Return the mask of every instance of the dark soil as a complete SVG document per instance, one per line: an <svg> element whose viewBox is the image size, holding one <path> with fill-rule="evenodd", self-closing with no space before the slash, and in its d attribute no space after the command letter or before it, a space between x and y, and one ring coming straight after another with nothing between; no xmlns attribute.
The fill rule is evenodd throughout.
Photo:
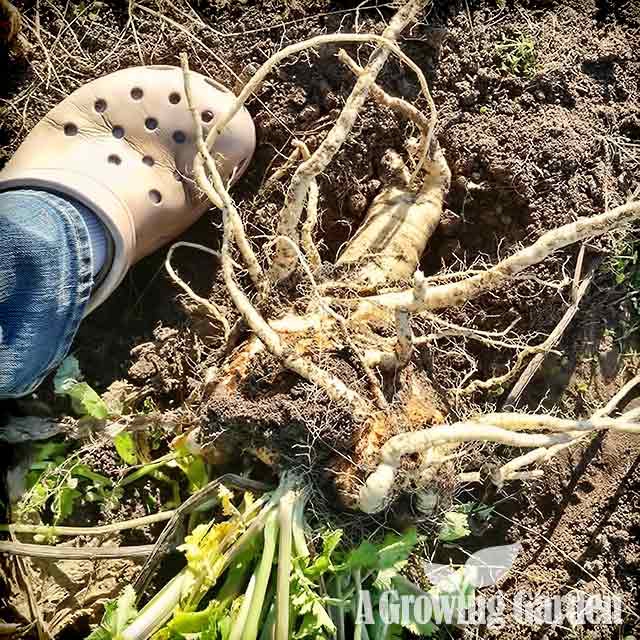
<svg viewBox="0 0 640 640"><path fill-rule="evenodd" d="M545 230L619 204L640 186L640 3L624 0L546 0L545 2L438 1L423 21L404 35L401 48L425 70L439 111L437 135L454 176L443 219L421 264L428 275L506 256L517 244L534 241ZM504 515L491 532L494 544L522 541L524 550L506 590L527 587L555 594L573 589L607 589L623 595L630 610L638 609L638 554L640 553L638 444L629 437L603 436L549 467L543 483L518 491L498 509ZM124 378L139 391L138 411L146 400L162 411L179 407L201 387L207 369L217 364L223 336L196 309L187 314L163 268L163 250L139 263L111 299L82 324L74 348L87 378L99 391ZM148 0L136 7L137 32L146 64L178 64L179 51L188 51L191 66L232 87L280 47L324 32L360 30L381 33L391 9L360 10L355 25L357 2L269 0L265 2L195 0L192 4L202 21L186 20L184 4ZM26 16L26 36L33 48L25 56L0 54L0 167L36 122L63 97L91 78L141 63L128 21L127 2L14 1ZM286 61L247 105L257 126L258 148L250 169L233 191L251 236L259 238L273 233L274 217L284 199L281 188L261 193L262 182L289 155L293 138L304 139L313 151L334 121L354 80L335 58L335 46ZM600 258L604 267L559 347L563 355L549 357L524 398L532 406L559 406L565 415L585 415L603 404L638 369L633 353L633 328L639 319L626 299L624 284L615 287L604 252L612 250L610 241L589 246L585 264ZM351 235L384 182L383 154L390 147L406 157L405 138L416 133L388 111L373 104L366 106L351 139L321 179L322 258L330 263ZM310 390L301 382L281 393L267 358L253 374L256 392L273 385L268 401L239 405L230 397L210 402L198 417L208 421L211 435L233 428L238 435L250 432L252 448L281 437L278 447L296 464L305 465L310 451L303 446L295 449L296 429L301 433L327 411L324 404L310 402ZM504 330L515 319L522 334L549 334L568 306L566 289L562 292L531 281L517 282L450 313L447 317L486 330ZM174 261L184 279L201 295L223 300L219 265L208 256L185 250ZM422 354L425 368L435 387L446 389L463 377L470 363L458 354L457 342L439 343L439 348ZM390 93L418 100L419 86L415 78L393 60L386 67L379 80ZM504 372L513 356L480 345L465 345L484 379ZM543 282L573 277L577 247L550 259L534 271ZM182 238L218 248L221 220L217 211L207 215ZM530 38L534 42L535 64L525 70L510 68L500 48ZM569 638L569 631L507 627L499 636L507 638ZM624 629L603 628L578 637L617 638L638 630L631 615ZM140 494L159 489L141 484L131 496L126 516L143 515ZM475 407L501 402L498 395L473 396ZM33 26L38 5L42 44L35 38ZM471 404L447 407L453 415L469 411ZM337 412L326 419L349 430ZM173 24L145 12L144 7L158 10ZM367 59L368 49L349 49L353 56ZM287 423L287 432L274 436L274 428ZM314 439L302 436L296 442L308 445ZM149 531L131 543L148 541Z"/></svg>

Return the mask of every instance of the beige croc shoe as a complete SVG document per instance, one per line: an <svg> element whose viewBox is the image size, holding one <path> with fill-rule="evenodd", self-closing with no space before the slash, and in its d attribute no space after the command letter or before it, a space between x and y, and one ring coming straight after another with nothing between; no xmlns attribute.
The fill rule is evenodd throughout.
<svg viewBox="0 0 640 640"><path fill-rule="evenodd" d="M177 236L198 219L210 205L190 177L196 152L194 123L186 102L181 68L167 66L147 66L121 70L84 85L48 113L26 138L0 175L0 190L22 187L44 188L72 196L92 209L109 229L114 240L114 253L111 269L93 294L86 313L91 312L105 300L122 280L131 265ZM238 179L246 169L255 147L255 129L249 113L243 109L233 119L216 142L214 152L222 177L231 182ZM209 78L192 72L192 91L205 134L217 116L225 112L233 101L233 94Z"/></svg>

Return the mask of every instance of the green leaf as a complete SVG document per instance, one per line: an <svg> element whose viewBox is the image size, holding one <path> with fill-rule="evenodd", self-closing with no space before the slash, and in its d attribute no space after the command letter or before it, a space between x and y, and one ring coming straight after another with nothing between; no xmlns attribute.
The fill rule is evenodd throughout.
<svg viewBox="0 0 640 640"><path fill-rule="evenodd" d="M412 528L400 536L396 534L388 534L383 541L382 545L378 552L378 565L380 569L400 568L408 559L411 553L417 544L418 540L416 528Z"/></svg>
<svg viewBox="0 0 640 640"><path fill-rule="evenodd" d="M55 524L69 517L73 512L75 503L82 495L80 491L70 487L63 487L58 490L53 503L54 520Z"/></svg>
<svg viewBox="0 0 640 640"><path fill-rule="evenodd" d="M369 541L364 541L354 550L348 554L345 564L351 569L367 569L371 570L399 569L405 564L418 541L416 528L412 528L400 535L393 533L388 534L380 543L375 544Z"/></svg>
<svg viewBox="0 0 640 640"><path fill-rule="evenodd" d="M117 600L112 600L105 605L105 612L102 620L99 626L88 636L86 640L117 640L126 627L139 615L135 606L136 596L134 589L131 585L127 585Z"/></svg>
<svg viewBox="0 0 640 640"><path fill-rule="evenodd" d="M110 479L105 476L92 471L86 464L81 463L74 466L72 470L73 475L85 478L91 481L98 486L106 486L112 484Z"/></svg>
<svg viewBox="0 0 640 640"><path fill-rule="evenodd" d="M328 636L332 637L335 633L335 626L325 607L325 599L320 593L318 575L310 579L304 570L303 565L307 562L306 558L294 560L294 572L292 578L290 596L290 602L295 615L302 618L302 623L293 637L295 640L316 639ZM324 549L327 553L328 566L334 567L329 557L339 542L342 531L339 535L336 531L324 535Z"/></svg>
<svg viewBox="0 0 640 640"><path fill-rule="evenodd" d="M476 516L482 520L489 520L493 516L495 509L493 506L488 506L480 502L476 507L473 512L475 516Z"/></svg>
<svg viewBox="0 0 640 640"><path fill-rule="evenodd" d="M184 454L179 449L179 454L174 463L184 472L187 477L189 484L189 492L194 493L205 486L209 481L209 476L206 464L201 457L190 454Z"/></svg>
<svg viewBox="0 0 640 640"><path fill-rule="evenodd" d="M468 514L459 512L447 512L444 517L444 521L441 526L438 539L445 542L448 542L463 538L471 534L471 531L468 524Z"/></svg>
<svg viewBox="0 0 640 640"><path fill-rule="evenodd" d="M311 611L305 614L299 629L293 636L294 640L303 640L309 638L313 639L324 636L326 631L330 635L334 634L336 629L331 618L321 603L316 601L311 606Z"/></svg>
<svg viewBox="0 0 640 640"><path fill-rule="evenodd" d="M109 413L105 403L95 391L86 383L82 382L76 384L72 387L66 393L71 399L72 406L75 412L82 416L89 415L95 418L102 419L107 418Z"/></svg>
<svg viewBox="0 0 640 640"><path fill-rule="evenodd" d="M364 569L373 569L377 568L378 562L378 548L371 541L362 541L359 546L348 554L345 564L351 569L355 569L359 568Z"/></svg>
<svg viewBox="0 0 640 640"><path fill-rule="evenodd" d="M132 434L126 431L122 431L114 437L114 443L116 450L123 462L129 465L134 465L138 464L138 457L136 451L136 446Z"/></svg>
<svg viewBox="0 0 640 640"><path fill-rule="evenodd" d="M310 578L315 580L324 574L328 571L333 570L335 566L332 560L332 555L342 540L343 531L339 529L326 531L322 535L323 545L323 549L322 553L318 555L310 566L304 570L305 575Z"/></svg>

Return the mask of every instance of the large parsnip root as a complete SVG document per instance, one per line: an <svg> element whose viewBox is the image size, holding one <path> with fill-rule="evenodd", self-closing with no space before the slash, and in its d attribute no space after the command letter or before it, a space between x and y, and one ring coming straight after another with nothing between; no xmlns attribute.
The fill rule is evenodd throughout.
<svg viewBox="0 0 640 640"><path fill-rule="evenodd" d="M367 99L371 88L388 58L390 52L388 48L380 47L370 57L367 66L360 75L334 126L311 157L300 165L292 178L281 215L277 233L281 236L286 236L297 242L298 238L298 227L305 199L312 181L324 171L345 142L355 123L360 110ZM410 0L397 12L384 32L383 37L386 41L393 42L398 36L416 17L418 13L426 4L426 0ZM277 281L287 277L295 266L296 258L286 243L280 243L272 262L271 279ZM421 70L416 70L426 95L430 97L428 87ZM403 62L409 61L402 55Z"/></svg>
<svg viewBox="0 0 640 640"><path fill-rule="evenodd" d="M392 186L385 189L377 196L368 211L365 219L355 235L349 242L336 264L346 270L350 285L375 288L411 278L416 270L427 243L439 223L442 212L444 199L449 187L451 174L442 153L439 149L429 166L421 190L416 193L407 188Z"/></svg>
<svg viewBox="0 0 640 640"><path fill-rule="evenodd" d="M640 218L640 202L631 202L598 215L581 219L545 233L532 245L517 252L486 271L459 282L430 287L426 284L421 288L363 298L354 304L357 308L357 314L367 316L384 309L405 308L415 313L459 305L495 288L522 271L541 262L556 251L572 244L608 233L629 225Z"/></svg>
<svg viewBox="0 0 640 640"><path fill-rule="evenodd" d="M536 451L515 461L513 465L502 467L494 481L501 483L514 471L524 466L554 455L566 447L576 443L585 432L595 432L605 430L621 431L640 434L640 421L630 421L624 416L616 419L596 417L586 421L563 420L550 416L519 414L491 414L479 417L477 421L440 425L427 430L400 434L387 441L382 448L380 454L381 463L369 477L360 492L360 508L367 513L374 513L384 508L388 502L403 456L423 452L445 443L490 442L521 448L532 448ZM552 434L519 433L522 429L542 429L554 430Z"/></svg>

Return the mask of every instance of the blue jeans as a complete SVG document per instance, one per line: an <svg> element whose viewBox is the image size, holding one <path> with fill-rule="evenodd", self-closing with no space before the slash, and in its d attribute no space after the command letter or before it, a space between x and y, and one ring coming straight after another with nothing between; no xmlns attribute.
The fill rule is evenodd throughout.
<svg viewBox="0 0 640 640"><path fill-rule="evenodd" d="M14 190L0 193L0 398L20 397L32 392L53 369L57 367L68 353L82 318L93 287L92 254L88 230L82 216L84 205L53 193L37 190Z"/></svg>

